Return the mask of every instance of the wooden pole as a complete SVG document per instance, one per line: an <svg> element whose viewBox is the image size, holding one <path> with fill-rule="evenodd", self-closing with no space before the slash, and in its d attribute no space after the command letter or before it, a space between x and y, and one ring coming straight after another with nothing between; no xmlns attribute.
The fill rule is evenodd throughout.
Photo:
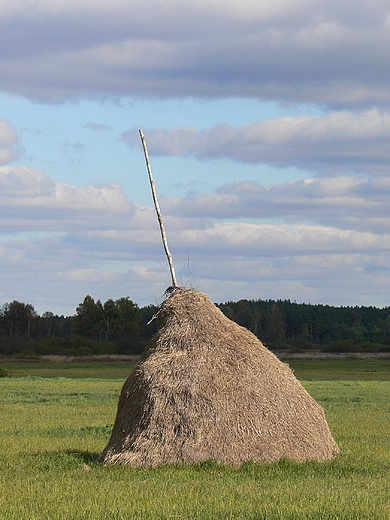
<svg viewBox="0 0 390 520"><path fill-rule="evenodd" d="M173 260L172 256L169 249L162 216L159 205L158 201L151 168L147 147L145 137L142 130L140 128L139 132L144 152L145 158L153 199L154 204L157 216L159 225L165 253L167 257L171 275L172 283L172 287L177 288L178 287Z"/></svg>

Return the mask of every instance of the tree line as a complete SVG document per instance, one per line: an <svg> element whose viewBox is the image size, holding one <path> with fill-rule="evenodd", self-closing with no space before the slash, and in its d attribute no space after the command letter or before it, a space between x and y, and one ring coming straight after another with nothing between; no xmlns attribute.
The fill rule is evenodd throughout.
<svg viewBox="0 0 390 520"><path fill-rule="evenodd" d="M110 299L103 303L87 295L77 307L74 316L60 316L48 311L39 316L32 305L14 301L0 306L0 356L66 355L71 356L113 354L140 354L156 331L156 320L149 323L158 308L153 305L140 307L127 296L114 300ZM239 300L241 301L216 304L227 317L250 330L270 348L295 350L318 349L326 351L390 351L390 307L339 307L298 303L287 300Z"/></svg>
<svg viewBox="0 0 390 520"><path fill-rule="evenodd" d="M99 300L95 301L91 296L87 295L81 303L77 306L75 316L60 316L50 312L44 312L40 317L32 305L16 301L2 305L0 309L0 355L12 356L57 355L77 356L88 355L117 354L140 354L157 329L155 324L146 326L158 308L152 305L141 308L128 297L123 297L116 300L109 299L104 304Z"/></svg>

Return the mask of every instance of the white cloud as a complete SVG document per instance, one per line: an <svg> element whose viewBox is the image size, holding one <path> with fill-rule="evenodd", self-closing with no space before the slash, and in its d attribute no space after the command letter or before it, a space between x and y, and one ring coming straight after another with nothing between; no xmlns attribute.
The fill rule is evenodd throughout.
<svg viewBox="0 0 390 520"><path fill-rule="evenodd" d="M17 151L18 139L14 129L13 129L8 121L0 118L0 165L4 165L9 163L17 157Z"/></svg>
<svg viewBox="0 0 390 520"><path fill-rule="evenodd" d="M85 151L85 146L79 141L75 142L65 141L62 145L62 153L69 157L71 163L76 164L81 162L83 155Z"/></svg>
<svg viewBox="0 0 390 520"><path fill-rule="evenodd" d="M112 130L113 127L112 127L108 125L98 123L88 122L83 127L83 128L94 131L103 131Z"/></svg>
<svg viewBox="0 0 390 520"><path fill-rule="evenodd" d="M330 254L339 253L356 253L389 251L390 247L390 235L383 235L379 236L369 232L360 232L349 230L342 230L321 226L289 225L250 224L238 222L227 222L225 223L217 223L204 230L195 230L183 231L178 238L179 242L185 244L189 251L193 250L199 254L243 256L247 257L256 256L275 256L313 254L326 253Z"/></svg>
<svg viewBox="0 0 390 520"><path fill-rule="evenodd" d="M361 113L337 112L322 116L311 117L307 116L295 117L288 116L249 124L236 128L221 123L210 130L198 130L192 127L179 127L169 130L157 129L147 131L148 145L151 154L171 156L194 156L199 159L212 159L227 158L242 162L264 163L278 167L298 167L305 170L329 173L349 171L388 173L390 162L390 149L388 145L390 138L390 114L375 109ZM135 130L123 133L124 140L132 147L135 143Z"/></svg>
<svg viewBox="0 0 390 520"><path fill-rule="evenodd" d="M164 212L177 216L203 218L230 219L244 218L265 219L281 219L287 222L311 222L336 228L369 231L380 234L386 233L390 227L390 208L388 202L390 194L390 179L385 177L369 178L350 176L312 178L292 181L274 185L262 186L255 182L249 181L220 187L214 193L193 195L183 198L165 198L161 200L161 206Z"/></svg>
<svg viewBox="0 0 390 520"><path fill-rule="evenodd" d="M4 230L25 230L30 229L52 231L68 230L75 227L88 229L92 227L102 229L115 225L120 228L126 226L133 213L133 209L120 186L116 184L108 184L101 186L86 186L78 187L55 182L47 176L45 172L27 167L19 167L5 166L0 168L0 227Z"/></svg>
<svg viewBox="0 0 390 520"><path fill-rule="evenodd" d="M155 284L156 282L163 283L161 284L167 283L167 274L166 270L146 267L142 265L134 265L131 270L134 275L136 279L142 282L151 283Z"/></svg>
<svg viewBox="0 0 390 520"><path fill-rule="evenodd" d="M337 106L389 104L389 72L387 51L390 38L389 15L389 2L362 0L359 5L326 0L307 1L265 0L260 3L249 0L240 2L213 0L195 2L188 0L113 2L44 1L37 3L21 0L3 5L0 11L2 30L0 35L1 61L0 85L3 90L42 100L53 101L86 96L152 96L157 98L192 96L205 98L237 96L253 97L261 99L321 103Z"/></svg>
<svg viewBox="0 0 390 520"><path fill-rule="evenodd" d="M337 0L190 1L60 0L17 0L0 4L0 90L38 101L53 102L86 98L129 97L182 99L187 96L204 99L242 97L290 103L316 103L324 111L321 117L281 117L236 127L221 123L208 130L189 126L147 131L150 154L211 160L218 159L283 168L296 168L316 177L277 184L261 185L254 169L252 180L220 186L215 192L160 200L180 282L207 291L215 301L243 298L284 298L325 303L388 305L390 282L389 252L390 244L389 178L390 98L388 51L390 40L390 6L387 0L350 3ZM101 300L126 294L141 304L158 301L171 281L153 208L131 204L119 184L80 186L57 182L40 169L10 165L18 156L18 136L8 121L0 119L0 262L0 301L30 301L41 311L72 312L87 293ZM61 153L79 166L88 155L84 133L62 141ZM80 111L85 130L107 131L113 128ZM127 143L133 143L130 133L122 134ZM133 133L139 147L138 132Z"/></svg>
<svg viewBox="0 0 390 520"><path fill-rule="evenodd" d="M291 256L250 259L237 258L210 265L210 261L199 259L196 263L196 276L192 281L194 286L206 291L216 301L237 300L241 298L250 299L291 299L300 302L306 302L337 305L371 305L388 306L388 300L383 289L389 287L390 268L382 269L372 265L373 258L368 255L330 255Z"/></svg>
<svg viewBox="0 0 390 520"><path fill-rule="evenodd" d="M30 168L26 166L18 167L5 166L0 169L0 195L3 200L3 204L7 204L7 200L17 199L19 204L21 198L32 198L36 195L46 197L50 197L55 192L55 183L43 171Z"/></svg>
<svg viewBox="0 0 390 520"><path fill-rule="evenodd" d="M110 282L117 281L120 277L120 275L116 273L108 271L101 271L91 268L85 269L75 269L58 273L58 279L73 282L90 282L94 283L99 282Z"/></svg>
<svg viewBox="0 0 390 520"><path fill-rule="evenodd" d="M300 224L251 224L240 222L217 222L195 219L196 226L192 225L191 219L168 216L166 220L168 237L180 283L206 291L214 301L244 298L292 298L298 301L344 304L385 304L390 284L390 268L387 260L390 250L390 235L339 229L327 226L312 226ZM141 305L159 302L170 282L169 272L155 217L151 208L139 207L127 228L121 231L115 225L109 230L103 221L100 229L89 229L89 223L82 220L78 229L46 236L12 236L0 243L1 280L0 302L15 299L32 302L39 312L47 310L72 314L87 293L102 300L128 295Z"/></svg>

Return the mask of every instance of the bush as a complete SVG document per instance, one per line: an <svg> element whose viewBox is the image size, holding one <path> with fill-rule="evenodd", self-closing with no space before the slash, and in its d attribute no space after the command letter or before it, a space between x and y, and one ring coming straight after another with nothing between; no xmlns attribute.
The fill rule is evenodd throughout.
<svg viewBox="0 0 390 520"><path fill-rule="evenodd" d="M3 377L7 377L8 375L8 373L4 368L0 367L0 378Z"/></svg>

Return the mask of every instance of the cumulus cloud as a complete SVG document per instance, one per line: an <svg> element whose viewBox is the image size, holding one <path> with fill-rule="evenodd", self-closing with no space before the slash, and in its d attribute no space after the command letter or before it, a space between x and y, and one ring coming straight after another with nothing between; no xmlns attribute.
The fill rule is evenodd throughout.
<svg viewBox="0 0 390 520"><path fill-rule="evenodd" d="M98 123L88 122L83 127L83 128L94 131L104 131L111 130L114 128L108 125Z"/></svg>
<svg viewBox="0 0 390 520"><path fill-rule="evenodd" d="M313 103L319 105L324 115L315 117L281 117L236 127L221 123L208 130L189 127L149 130L147 136L151 155L193 157L202 160L225 159L254 165L265 164L275 168L296 168L314 177L265 186L254 180L220 186L214 192L161 199L166 228L180 283L206 290L214 300L276 297L323 303L388 305L390 282L389 140L390 136L390 70L387 50L390 43L390 5L386 0L351 3L334 0L245 0L241 2L209 0L92 1L16 0L0 5L0 90L38 101L55 102L85 98L134 97L168 99L242 97L286 103ZM0 255L1 265L0 302L15 299L26 301L26 290L35 297L29 300L40 310L72 313L87 293L102 299L128 294L141 305L159 300L171 282L153 208L131 204L118 184L79 187L57 182L40 169L10 165L18 156L18 136L8 121L0 120ZM88 150L77 137L62 143L61 153L77 164ZM82 128L97 132L112 130L110 126L89 120ZM137 131L121 136L130 145L140 146ZM62 299L57 308L48 302L58 301L58 293Z"/></svg>
<svg viewBox="0 0 390 520"><path fill-rule="evenodd" d="M146 267L143 265L134 265L131 270L132 274L134 275L136 279L145 283L154 284L157 282L160 284L167 284L167 273L165 269L159 268L153 267L155 268Z"/></svg>
<svg viewBox="0 0 390 520"><path fill-rule="evenodd" d="M230 280L239 279L267 278L277 266L286 265L284 259L288 258L297 271L299 264L304 270L310 267L310 271L323 272L322 276L328 276L340 262L345 269L342 258L371 257L385 258L390 250L390 237L388 233L380 235L374 233L351 230L342 230L328 226L296 224L252 224L241 222L219 222L205 221L203 226L192 229L169 226L169 242L183 278L189 277L189 272L194 269L199 278L199 270L203 276L207 266L210 277L227 276ZM110 230L105 231L93 230L86 232L72 232L61 238L50 238L51 247L71 249L82 252L83 259L88 255L103 262L118 260L136 262L130 270L141 279L151 278L158 264L159 281L161 277L161 267L165 258L157 226L151 230L140 221L136 226L133 220L132 227L124 231ZM164 272L168 281L168 266ZM157 262L151 269L149 262ZM47 244L40 239L39 244ZM289 276L294 276L292 269ZM192 266L188 265L189 259Z"/></svg>
<svg viewBox="0 0 390 520"><path fill-rule="evenodd" d="M309 222L339 228L371 231L381 234L390 228L390 210L388 202L390 194L390 180L384 177L378 178L367 178L352 176L341 176L325 178L312 178L265 186L249 181L223 186L211 193L190 195L185 198L166 197L160 201L164 211L176 216L204 218L227 219L253 218L258 219L281 219L287 222Z"/></svg>
<svg viewBox="0 0 390 520"><path fill-rule="evenodd" d="M85 145L79 141L74 142L66 141L62 145L62 153L67 156L72 164L76 164L81 162L83 155L85 151Z"/></svg>
<svg viewBox="0 0 390 520"><path fill-rule="evenodd" d="M382 252L390 249L390 235L379 236L369 232L361 232L316 226L296 225L292 226L288 225L253 224L236 222L216 223L208 229L182 232L180 242L187 244L188 248L201 253L218 255L227 254L234 256L279 256L298 254L316 254L325 252L329 254L340 253L361 253L367 251L372 251Z"/></svg>
<svg viewBox="0 0 390 520"><path fill-rule="evenodd" d="M9 163L13 160L17 158L18 152L17 154L18 139L14 129L13 129L8 121L0 118L0 166Z"/></svg>
<svg viewBox="0 0 390 520"><path fill-rule="evenodd" d="M250 299L267 298L293 299L299 302L328 303L335 305L375 305L388 306L388 300L382 288L389 288L389 266L382 270L376 266L371 267L373 260L371 256L357 254L325 255L271 257L267 258L261 257L250 260L240 257L225 260L211 265L206 259L197 259L196 266L200 276L193 281L196 287L206 287L214 301L226 301L226 293L234 294L234 301L243 298Z"/></svg>
<svg viewBox="0 0 390 520"><path fill-rule="evenodd" d="M123 227L133 214L133 208L119 185L113 184L108 184L101 186L87 186L77 187L62 183L56 183L41 170L23 167L2 166L0 170L0 228L5 231L16 230L38 230L53 231L66 230L70 227L78 226L98 228L105 228L114 224L119 227Z"/></svg>
<svg viewBox="0 0 390 520"><path fill-rule="evenodd" d="M195 96L204 98L242 96L270 100L322 103L335 106L347 106L380 104L389 105L389 68L387 51L390 39L389 4L384 0L362 0L357 4L326 0L307 1L275 0L233 2L176 0L143 2L135 0L130 3L123 0L95 2L45 0L38 3L20 0L2 7L0 11L1 32L0 37L1 60L0 85L3 90L36 99L54 101L80 97L101 95L171 97Z"/></svg>
<svg viewBox="0 0 390 520"><path fill-rule="evenodd" d="M77 269L69 270L58 273L58 279L67 281L72 282L90 282L94 283L101 282L112 282L117 280L120 278L120 274L108 271L101 271L91 268L85 269Z"/></svg>
<svg viewBox="0 0 390 520"><path fill-rule="evenodd" d="M390 137L390 114L375 109L359 113L345 112L337 112L322 116L310 116L293 117L289 116L251 123L236 128L222 123L209 130L198 130L192 127L177 127L170 130L158 129L148 131L148 144L151 154L167 156L194 156L199 159L214 159L227 158L242 162L253 163L264 163L278 167L297 167L304 170L327 173L351 171L363 172L388 173L390 162L390 149L388 145ZM123 133L123 138L131 147L136 143L135 130Z"/></svg>
<svg viewBox="0 0 390 520"><path fill-rule="evenodd" d="M387 231L381 234L324 225L247 223L226 219L218 221L205 217L191 217L166 213L165 224L180 284L205 290L214 301L243 298L276 297L323 303L362 304L386 304L390 276L390 236ZM25 194L18 194L22 205L36 194L34 189L41 188L41 200L46 200L46 208L37 213L37 207L29 207L26 216L3 211L2 220L11 230L18 218L21 235L4 237L0 245L1 278L0 301L15 299L26 301L26 283L30 295L27 299L41 312L46 311L74 313L77 305L87 293L102 300L127 294L141 305L159 302L171 280L154 212L151 207L136 206L134 216L128 221L126 210L115 215L102 208L99 193L89 193L90 207L86 206L85 192L73 191L71 199L62 201L63 215L55 209L58 186L40 173L36 182L26 183ZM6 195L16 203L12 184ZM336 189L328 184L326 189L330 195ZM62 301L53 305L59 293ZM349 190L347 181L343 190Z"/></svg>

